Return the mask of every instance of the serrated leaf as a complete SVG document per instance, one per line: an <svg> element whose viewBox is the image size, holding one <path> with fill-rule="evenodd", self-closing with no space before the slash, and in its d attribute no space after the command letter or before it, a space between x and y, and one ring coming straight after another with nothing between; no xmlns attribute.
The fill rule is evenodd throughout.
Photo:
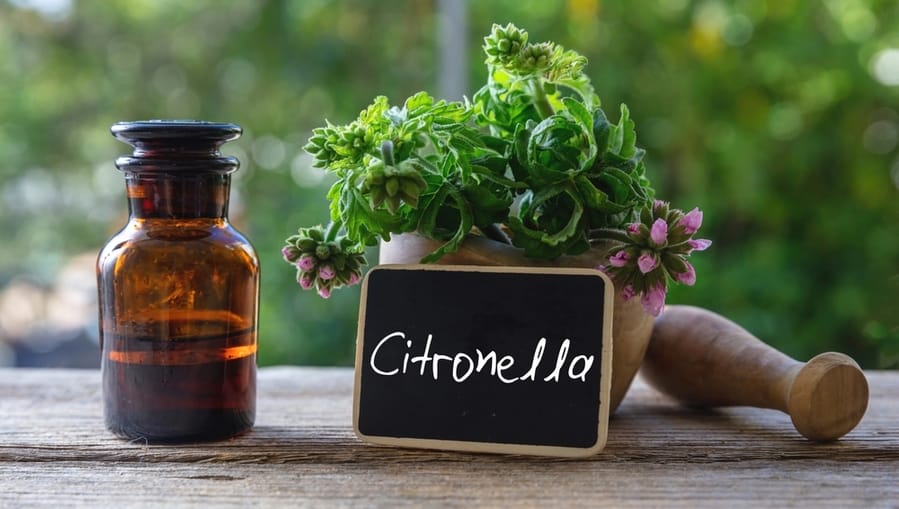
<svg viewBox="0 0 899 509"><path fill-rule="evenodd" d="M345 184L345 179L336 180L329 189L326 196L329 201L329 212L331 221L338 221L341 216L341 195L343 187Z"/></svg>
<svg viewBox="0 0 899 509"><path fill-rule="evenodd" d="M377 96L367 108L361 111L358 120L364 124L380 124L384 123L386 119L384 115L388 111L389 107L388 99L384 96ZM328 127L336 127L334 126L330 126L330 122Z"/></svg>
<svg viewBox="0 0 899 509"><path fill-rule="evenodd" d="M613 126L608 151L613 153L624 159L628 160L634 156L636 152L635 144L636 140L635 124L630 118L628 106L622 103L620 107L620 118L617 126Z"/></svg>
<svg viewBox="0 0 899 509"><path fill-rule="evenodd" d="M423 91L420 91L407 99L404 104L404 108L410 116L417 116L423 111L432 108L434 104L434 99L427 93Z"/></svg>

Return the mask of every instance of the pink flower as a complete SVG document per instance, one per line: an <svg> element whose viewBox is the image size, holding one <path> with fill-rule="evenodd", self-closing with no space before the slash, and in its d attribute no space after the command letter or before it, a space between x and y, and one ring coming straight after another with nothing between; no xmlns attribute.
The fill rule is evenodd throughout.
<svg viewBox="0 0 899 509"><path fill-rule="evenodd" d="M316 263L316 258L312 255L308 254L304 254L298 259L297 263L297 267L306 272L311 271L315 267Z"/></svg>
<svg viewBox="0 0 899 509"><path fill-rule="evenodd" d="M314 276L310 273L302 273L297 280L301 288L305 290L308 290L312 288L314 284Z"/></svg>
<svg viewBox="0 0 899 509"><path fill-rule="evenodd" d="M347 285L350 286L357 284L361 279L361 278L360 274L354 271L355 272L351 272L349 276L347 281Z"/></svg>
<svg viewBox="0 0 899 509"><path fill-rule="evenodd" d="M667 241L668 227L667 223L664 219L660 218L653 223L650 232L650 238L655 245L660 247L664 245Z"/></svg>
<svg viewBox="0 0 899 509"><path fill-rule="evenodd" d="M645 274L650 272L655 269L658 265L659 260L654 254L646 252L640 255L637 261L637 264L641 273Z"/></svg>
<svg viewBox="0 0 899 509"><path fill-rule="evenodd" d="M318 294L321 298L328 299L331 295L331 289L328 287L324 286L318 289Z"/></svg>
<svg viewBox="0 0 899 509"><path fill-rule="evenodd" d="M712 241L707 239L689 239L688 243L694 251L703 251L709 247L712 243Z"/></svg>
<svg viewBox="0 0 899 509"><path fill-rule="evenodd" d="M294 246L287 245L283 247L281 251L283 256L284 260L290 263L294 263L296 261L297 257L300 253L298 249Z"/></svg>
<svg viewBox="0 0 899 509"><path fill-rule="evenodd" d="M677 281L688 286L694 285L696 280L696 275L694 267L688 262L684 262L686 267L685 272L677 273L675 277Z"/></svg>
<svg viewBox="0 0 899 509"><path fill-rule="evenodd" d="M670 203L662 200L654 200L653 207L653 214L657 217L665 214L668 207Z"/></svg>
<svg viewBox="0 0 899 509"><path fill-rule="evenodd" d="M640 233L640 229L641 223L630 223L627 227L627 232L632 235L637 235Z"/></svg>
<svg viewBox="0 0 899 509"><path fill-rule="evenodd" d="M324 264L319 268L318 275L319 278L324 281L328 281L332 279L336 276L336 272L333 266L329 264Z"/></svg>
<svg viewBox="0 0 899 509"><path fill-rule="evenodd" d="M628 285L623 288L621 292L621 296L624 301L628 301L636 296L636 292L632 285Z"/></svg>
<svg viewBox="0 0 899 509"><path fill-rule="evenodd" d="M699 229L702 223L703 215L702 211L697 206L695 208L683 216L680 222L684 229L684 234L691 235Z"/></svg>
<svg viewBox="0 0 899 509"><path fill-rule="evenodd" d="M666 292L664 286L658 285L643 294L641 302L645 311L652 316L659 316L665 304Z"/></svg>
<svg viewBox="0 0 899 509"><path fill-rule="evenodd" d="M609 258L609 264L615 267L624 267L629 260L629 256L626 250L620 250Z"/></svg>

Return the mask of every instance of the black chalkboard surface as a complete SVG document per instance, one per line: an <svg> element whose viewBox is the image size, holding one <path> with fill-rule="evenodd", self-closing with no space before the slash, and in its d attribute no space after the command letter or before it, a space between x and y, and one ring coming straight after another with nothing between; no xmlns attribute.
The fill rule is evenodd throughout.
<svg viewBox="0 0 899 509"><path fill-rule="evenodd" d="M354 428L360 439L377 444L454 450L560 456L586 456L596 453L605 445L611 368L611 337L612 285L602 272L588 269L520 268L418 265L385 265L369 271L363 283L357 343L354 408Z"/></svg>

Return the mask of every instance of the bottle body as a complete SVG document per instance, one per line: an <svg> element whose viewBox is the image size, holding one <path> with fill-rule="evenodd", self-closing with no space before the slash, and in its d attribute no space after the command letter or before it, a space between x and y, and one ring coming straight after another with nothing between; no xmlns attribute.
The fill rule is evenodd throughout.
<svg viewBox="0 0 899 509"><path fill-rule="evenodd" d="M237 435L252 428L255 416L257 325L259 288L259 262L251 244L226 219L230 177L222 172L208 171L196 160L188 170L162 171L164 164L148 168L132 165L124 168L131 215L126 226L103 247L97 261L101 358L105 422L108 429L121 437L156 442L181 442L215 440ZM167 162L178 160L169 152Z"/></svg>
<svg viewBox="0 0 899 509"><path fill-rule="evenodd" d="M100 295L102 372L106 426L115 433L126 438L145 438L151 441L189 441L226 438L251 428L255 418L256 322L259 272L255 254L247 241L228 225L211 225L193 222L151 227L135 225L133 220L101 253L98 264Z"/></svg>

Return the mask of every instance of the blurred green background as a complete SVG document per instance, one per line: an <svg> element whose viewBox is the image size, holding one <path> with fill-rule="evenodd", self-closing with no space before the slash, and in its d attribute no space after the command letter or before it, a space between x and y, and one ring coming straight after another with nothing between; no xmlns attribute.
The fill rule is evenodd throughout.
<svg viewBox="0 0 899 509"><path fill-rule="evenodd" d="M893 0L648 0L636 2L588 0L401 1L323 0L220 1L216 0L0 0L0 346L0 364L97 365L89 346L97 340L93 256L127 217L123 178L111 162L127 149L108 134L115 121L154 118L195 118L239 123L246 134L225 149L244 163L235 177L231 217L254 242L263 263L259 364L349 365L352 361L359 287L323 300L296 287L293 269L280 260L281 240L300 226L327 221L326 178L300 150L311 130L329 120L346 124L379 93L398 103L420 89L454 100L474 92L485 79L481 41L493 22L513 22L530 31L531 40L552 40L587 55L589 72L608 112L629 104L658 194L684 210L699 205L706 213L701 235L715 241L711 249L693 257L699 277L695 287L674 289L668 302L702 305L730 317L769 343L802 360L827 349L847 352L868 368L899 368L899 4Z"/></svg>

